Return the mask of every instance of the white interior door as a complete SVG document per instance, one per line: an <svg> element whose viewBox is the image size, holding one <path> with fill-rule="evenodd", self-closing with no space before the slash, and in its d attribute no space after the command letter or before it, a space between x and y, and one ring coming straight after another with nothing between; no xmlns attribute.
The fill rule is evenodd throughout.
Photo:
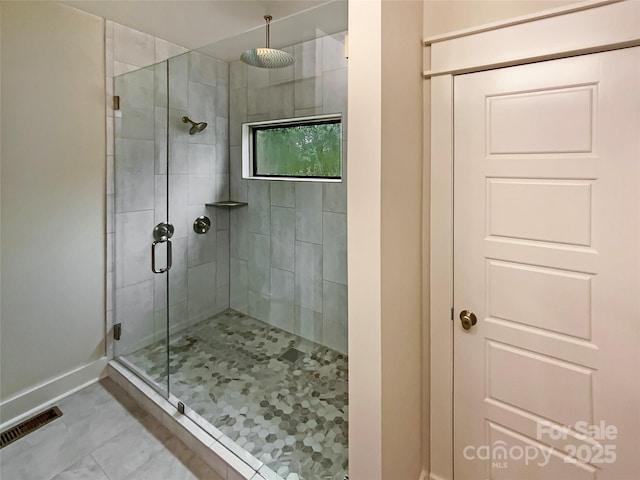
<svg viewBox="0 0 640 480"><path fill-rule="evenodd" d="M455 164L454 207L454 468L456 480L502 479L517 480L640 479L640 47L457 76L454 85ZM462 310L474 311L478 323L465 331L459 316Z"/></svg>

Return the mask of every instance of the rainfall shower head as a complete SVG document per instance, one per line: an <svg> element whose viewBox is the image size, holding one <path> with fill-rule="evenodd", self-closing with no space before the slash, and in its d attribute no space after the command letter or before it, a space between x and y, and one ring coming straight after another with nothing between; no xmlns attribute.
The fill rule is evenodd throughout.
<svg viewBox="0 0 640 480"><path fill-rule="evenodd" d="M270 22L273 18L269 15L265 15L264 18L266 22L266 47L247 50L240 57L241 61L249 65L261 68L282 68L293 64L295 60L293 56L288 53L281 50L273 49L269 48L270 40Z"/></svg>
<svg viewBox="0 0 640 480"><path fill-rule="evenodd" d="M182 122L185 123L190 123L192 126L189 131L189 134L192 135L201 132L207 127L207 123L203 122L197 123L193 121L186 116L182 117Z"/></svg>

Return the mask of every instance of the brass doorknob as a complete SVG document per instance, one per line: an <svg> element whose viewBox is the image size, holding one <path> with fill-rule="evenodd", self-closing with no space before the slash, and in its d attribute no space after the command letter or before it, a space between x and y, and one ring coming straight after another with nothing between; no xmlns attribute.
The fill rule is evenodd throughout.
<svg viewBox="0 0 640 480"><path fill-rule="evenodd" d="M462 326L465 330L470 330L472 326L476 325L477 321L477 317L472 311L468 310L464 310L460 312L460 318Z"/></svg>

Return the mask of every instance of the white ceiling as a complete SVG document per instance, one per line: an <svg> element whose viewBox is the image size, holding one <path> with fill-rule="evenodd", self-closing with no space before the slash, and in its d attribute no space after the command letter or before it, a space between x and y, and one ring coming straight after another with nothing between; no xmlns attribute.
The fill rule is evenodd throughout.
<svg viewBox="0 0 640 480"><path fill-rule="evenodd" d="M168 0L63 0L65 4L193 50L200 49L225 60L236 59L244 49L264 46L265 37L263 16L269 14L273 16L271 32L271 46L276 48L347 29L347 0Z"/></svg>

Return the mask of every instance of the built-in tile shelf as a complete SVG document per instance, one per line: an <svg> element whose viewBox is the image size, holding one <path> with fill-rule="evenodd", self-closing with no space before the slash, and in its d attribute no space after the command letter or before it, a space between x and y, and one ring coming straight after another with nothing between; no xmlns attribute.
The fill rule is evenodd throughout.
<svg viewBox="0 0 640 480"><path fill-rule="evenodd" d="M218 202L206 203L206 206L212 207L223 208L232 208L243 207L248 205L248 203L244 202L229 200L227 201L222 201Z"/></svg>

